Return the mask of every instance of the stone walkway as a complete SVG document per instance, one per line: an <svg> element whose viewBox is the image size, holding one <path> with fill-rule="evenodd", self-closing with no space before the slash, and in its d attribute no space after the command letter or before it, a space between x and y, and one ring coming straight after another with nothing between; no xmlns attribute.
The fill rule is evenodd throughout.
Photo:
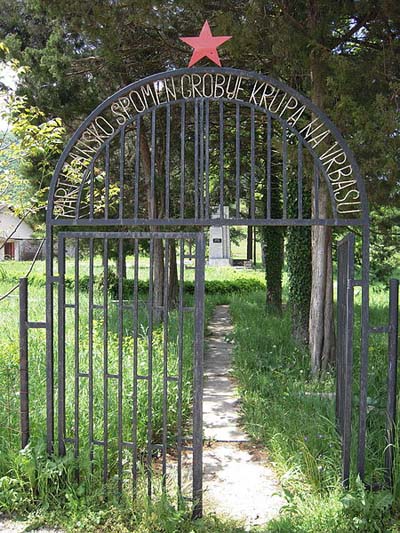
<svg viewBox="0 0 400 533"><path fill-rule="evenodd" d="M213 317L209 324L209 332L205 353L205 370L203 412L204 434L206 440L204 448L204 513L214 512L218 515L240 520L247 526L263 525L278 515L285 501L280 495L280 487L276 476L269 464L265 453L259 447L252 445L248 436L240 426L239 399L234 382L230 375L232 364L232 346L225 338L233 331L229 313L229 306L223 305L216 307Z"/></svg>
<svg viewBox="0 0 400 533"><path fill-rule="evenodd" d="M0 515L0 533L22 533L26 531L26 527L30 532L29 522L10 520ZM39 528L34 530L37 533L62 533L60 529L46 528Z"/></svg>

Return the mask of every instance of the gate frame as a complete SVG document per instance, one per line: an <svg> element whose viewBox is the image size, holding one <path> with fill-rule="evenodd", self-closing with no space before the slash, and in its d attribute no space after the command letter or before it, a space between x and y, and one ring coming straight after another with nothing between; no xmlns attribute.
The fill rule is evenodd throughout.
<svg viewBox="0 0 400 533"><path fill-rule="evenodd" d="M361 226L362 252L361 257L362 263L361 278L352 283L361 287L362 292L361 315L360 391L357 471L362 480L365 476L365 459L367 403L368 354L370 328L369 327L369 246L370 236L368 203L364 185L353 154L337 129L327 116L308 99L283 83L267 76L247 71L228 68L209 67L207 68L188 68L154 75L124 87L97 107L78 128L68 143L60 158L51 181L46 219L46 381L47 423L47 448L49 453L53 453L54 433L54 394L53 311L54 307L53 286L59 281L59 277L54 275L53 265L54 261L54 238L56 229L65 230L72 227L87 227L92 232L98 226L113 228L121 226L141 226L170 228L176 226L196 226L207 227L212 222L208 219L126 219L122 218L110 219L63 219L54 214L54 203L57 184L64 165L74 145L94 119L126 93L149 83L161 82L171 76L201 74L205 73L242 76L265 83L269 83L297 99L307 107L330 130L344 152L354 172L354 176L360 193L361 214L359 218L336 217L329 219L310 220L301 218L251 218L211 219L214 225L291 226ZM257 104L249 105L255 112L263 111ZM158 103L152 109L157 109L166 106ZM211 97L202 100L216 101ZM134 116L140 116L145 113L138 113ZM193 102L196 98L186 100ZM304 145L312 152L311 147ZM241 100L231 100L236 103Z"/></svg>

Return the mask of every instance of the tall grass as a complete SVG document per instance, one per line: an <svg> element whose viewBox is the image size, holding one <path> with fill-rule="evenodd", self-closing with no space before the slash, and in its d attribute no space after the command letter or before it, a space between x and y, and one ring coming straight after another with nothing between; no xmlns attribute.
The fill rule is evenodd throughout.
<svg viewBox="0 0 400 533"><path fill-rule="evenodd" d="M260 313L264 303L264 293L258 291L244 299L232 296L230 309L234 324L234 372L238 382L242 400L243 422L250 435L268 449L274 465L280 476L288 504L282 516L268 526L267 531L292 532L377 532L398 531L395 518L399 505L388 491L369 493L356 477L352 476L350 493L341 489L341 461L340 440L336 430L334 394L335 390L334 375L329 373L320 381L313 380L310 374L309 357L305 350L292 340L290 332L290 317L288 311L281 316L271 311ZM384 423L385 419L384 407L386 398L387 338L378 335L372 342L369 370L369 408L368 419L367 480L382 481L385 443ZM371 294L372 321L374 325L387 323L387 308L384 292L378 291ZM355 466L357 455L357 425L359 353L358 347L355 351L354 394L355 398L352 461ZM359 303L357 296L356 321L354 339L360 338Z"/></svg>

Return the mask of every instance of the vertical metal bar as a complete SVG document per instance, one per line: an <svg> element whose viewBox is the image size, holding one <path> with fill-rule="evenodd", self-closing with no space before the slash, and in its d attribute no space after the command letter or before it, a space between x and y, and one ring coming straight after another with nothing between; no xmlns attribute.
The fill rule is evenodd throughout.
<svg viewBox="0 0 400 533"><path fill-rule="evenodd" d="M206 204L205 211L205 218L210 219L210 176L209 172L210 166L210 153L209 155L210 147L209 145L210 137L209 108L209 101L207 98L205 101L205 183L205 190L206 197L205 204Z"/></svg>
<svg viewBox="0 0 400 533"><path fill-rule="evenodd" d="M337 284L337 328L336 371L336 412L337 426L341 435L342 433L342 388L343 378L342 374L343 360L343 336L344 338L343 325L344 310L343 301L343 286L344 270L345 266L343 260L343 241L341 241L337 248L337 261L338 265Z"/></svg>
<svg viewBox="0 0 400 533"><path fill-rule="evenodd" d="M53 227L49 226L47 231L46 240L46 418L47 440L47 451L50 455L53 451L54 443L54 347L53 343L54 323L53 309L54 305L53 284Z"/></svg>
<svg viewBox="0 0 400 533"><path fill-rule="evenodd" d="M75 309L74 332L74 390L74 455L76 459L79 455L79 374L80 370L79 355L80 354L79 335L80 330L79 325L79 320L80 314L79 307L80 303L79 278L79 265L80 243L79 238L76 238L75 245L74 277L74 297Z"/></svg>
<svg viewBox="0 0 400 533"><path fill-rule="evenodd" d="M396 417L397 387L398 342L399 326L398 327L399 313L399 280L395 279L390 279L389 309L388 358L388 393L386 411L386 437L385 460L385 476L386 482L391 489L393 485L393 468L395 439Z"/></svg>
<svg viewBox="0 0 400 533"><path fill-rule="evenodd" d="M301 139L298 139L298 218L301 219L303 218L303 148L302 144Z"/></svg>
<svg viewBox="0 0 400 533"><path fill-rule="evenodd" d="M199 176L199 208L200 218L204 218L204 99L200 99L199 128Z"/></svg>
<svg viewBox="0 0 400 533"><path fill-rule="evenodd" d="M94 164L92 164L90 168L90 173L89 194L89 220L93 220L94 216Z"/></svg>
<svg viewBox="0 0 400 533"><path fill-rule="evenodd" d="M241 167L240 150L240 105L236 102L235 127L235 144L236 166L236 187L235 191L236 203L236 218L240 218L240 174L241 170L240 165Z"/></svg>
<svg viewBox="0 0 400 533"><path fill-rule="evenodd" d="M250 183L250 215L253 220L255 217L255 111L253 105L251 108L251 130L250 134L251 140L251 162Z"/></svg>
<svg viewBox="0 0 400 533"><path fill-rule="evenodd" d="M219 177L220 199L220 218L224 218L224 112L223 101L220 100L219 103Z"/></svg>
<svg viewBox="0 0 400 533"><path fill-rule="evenodd" d="M65 455L65 380L65 241L63 237L60 237L58 249L59 267L58 307L58 452L60 456Z"/></svg>
<svg viewBox="0 0 400 533"><path fill-rule="evenodd" d="M133 444L132 451L132 460L133 494L136 495L137 491L137 446L138 404L138 381L137 377L138 373L138 345L139 319L138 290L139 268L139 242L137 238L134 241L134 280L133 303L133 377L133 393L132 416L132 440Z"/></svg>
<svg viewBox="0 0 400 533"><path fill-rule="evenodd" d="M186 123L185 110L185 102L182 102L181 107L181 129L180 133L181 151L181 159L180 163L181 167L180 174L180 218L183 219L185 214L184 204L185 194L185 127Z"/></svg>
<svg viewBox="0 0 400 533"><path fill-rule="evenodd" d="M20 355L19 369L20 371L20 416L21 438L21 449L24 449L27 445L29 441L29 385L28 362L28 330L27 326L28 318L28 279L24 277L19 279L19 293L20 313L19 320L20 328L19 333Z"/></svg>
<svg viewBox="0 0 400 533"><path fill-rule="evenodd" d="M125 162L125 138L126 128L125 126L121 128L120 137L120 155L119 160L120 166L119 171L119 218L122 219L124 212L124 184Z"/></svg>
<svg viewBox="0 0 400 533"><path fill-rule="evenodd" d="M170 140L171 118L171 109L170 105L167 105L166 112L166 143L165 166L165 215L168 220L170 216Z"/></svg>
<svg viewBox="0 0 400 533"><path fill-rule="evenodd" d="M104 271L103 294L103 438L104 444L103 467L103 483L105 484L108 479L108 376L108 318L109 314L108 309L108 294L109 276L108 261L109 259L108 238L104 238L103 243L103 263Z"/></svg>
<svg viewBox="0 0 400 533"><path fill-rule="evenodd" d="M177 475L178 483L178 496L179 498L182 488L182 400L183 378L183 349L184 345L183 341L184 327L184 314L183 310L184 304L184 273L185 269L184 260L184 241L181 237L180 242L180 252L179 257L180 265L179 286L178 309L178 387L177 410L177 465L178 471Z"/></svg>
<svg viewBox="0 0 400 533"><path fill-rule="evenodd" d="M124 241L121 236L118 241L118 391L117 395L118 401L118 491L122 493L122 473L123 433L122 424L123 414L122 410L123 380L123 322L124 318L123 313L123 291L124 269L123 270L124 253L123 249L124 245Z"/></svg>
<svg viewBox="0 0 400 533"><path fill-rule="evenodd" d="M271 176L272 154L272 131L271 114L267 112L267 214L267 219L271 219Z"/></svg>
<svg viewBox="0 0 400 533"><path fill-rule="evenodd" d="M199 104L196 98L194 101L194 216L197 221L199 215L198 211L199 205L199 159L198 155L199 151L199 109L198 111Z"/></svg>
<svg viewBox="0 0 400 533"><path fill-rule="evenodd" d="M361 344L360 367L360 392L359 415L359 430L358 449L357 470L361 479L364 480L365 474L365 459L366 439L367 417L368 369L369 333L369 240L370 236L369 221L363 226L362 245L362 291L361 314Z"/></svg>
<svg viewBox="0 0 400 533"><path fill-rule="evenodd" d="M152 413L153 375L153 297L154 255L154 238L150 237L149 277L148 311L148 392L147 404L148 402L147 424L147 469L148 491L148 496L151 497L152 493L152 422Z"/></svg>
<svg viewBox="0 0 400 533"><path fill-rule="evenodd" d="M282 190L283 198L283 218L286 219L287 217L287 210L288 192L287 185L288 187L287 180L287 168L288 164L287 155L287 129L285 124L282 130L282 186L283 192Z"/></svg>
<svg viewBox="0 0 400 533"><path fill-rule="evenodd" d="M108 141L105 146L105 192L104 199L105 205L104 209L105 213L104 212L105 219L109 219L109 207L110 185L110 144Z"/></svg>
<svg viewBox="0 0 400 533"><path fill-rule="evenodd" d="M94 455L93 444L93 405L94 401L93 394L93 315L94 275L94 241L93 237L90 237L89 242L89 288L88 301L89 305L88 344L88 378L89 394L88 417L89 458L91 465L91 469L93 469L93 459Z"/></svg>
<svg viewBox="0 0 400 533"><path fill-rule="evenodd" d="M169 261L169 250L170 244L169 239L165 239L164 277L163 296L163 386L162 409L162 447L163 451L162 460L162 486L165 491L166 485L167 462L168 414L168 320L169 316L168 309L168 293L169 277L168 273Z"/></svg>
<svg viewBox="0 0 400 533"><path fill-rule="evenodd" d="M155 189L155 166L156 144L156 113L154 109L151 112L151 157L150 188L150 209L149 218L152 219L156 218L156 212Z"/></svg>
<svg viewBox="0 0 400 533"><path fill-rule="evenodd" d="M195 285L195 333L194 356L193 392L193 500L194 504L193 511L193 518L200 518L202 515L202 469L203 423L203 365L204 349L203 345L204 325L204 272L205 256L204 233L199 233L196 240L196 262Z"/></svg>
<svg viewBox="0 0 400 533"><path fill-rule="evenodd" d="M353 351L353 337L354 315L354 290L353 286L354 274L354 243L355 239L354 234L349 234L348 239L348 248L346 280L346 308L344 358L345 376L344 374L343 417L342 454L343 454L342 475L343 487L348 488L349 484L351 452L351 433L352 411L352 393Z"/></svg>
<svg viewBox="0 0 400 533"><path fill-rule="evenodd" d="M141 118L139 114L136 118L136 128L135 151L135 161L134 184L134 208L133 213L134 219L138 219L139 207L139 187L140 165L140 140Z"/></svg>
<svg viewBox="0 0 400 533"><path fill-rule="evenodd" d="M314 170L313 174L314 186L314 218L319 219L319 172L317 163L315 159L314 160Z"/></svg>

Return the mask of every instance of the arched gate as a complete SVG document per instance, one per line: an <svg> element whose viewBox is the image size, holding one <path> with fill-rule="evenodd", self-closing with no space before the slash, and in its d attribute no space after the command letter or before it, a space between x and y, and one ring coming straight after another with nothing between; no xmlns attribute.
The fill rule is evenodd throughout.
<svg viewBox="0 0 400 533"><path fill-rule="evenodd" d="M189 68L157 74L123 88L102 103L78 128L60 158L50 188L46 226L47 301L46 306L47 356L47 451L52 452L56 443L60 455L70 446L82 461L85 455L90 472L101 471L105 482L115 475L120 491L129 468L134 488L143 464L150 497L154 470L160 470L165 488L174 477L179 493L185 497L185 483L192 484L195 516L201 515L202 473L202 378L205 250L203 228L212 225L353 226L362 229L362 267L360 279L353 279L354 236L348 236L339 247L338 303L340 308L339 319L337 414L343 449L343 481L348 482L350 467L352 400L352 342L361 342L359 419L358 430L358 473L364 474L367 401L369 226L368 205L364 185L352 153L333 124L309 100L277 80L256 73L226 68ZM353 339L352 291L355 284L362 287L362 323L360 339ZM192 285L184 282L188 240L195 243L195 278ZM149 258L149 282L144 283L140 275L143 249ZM192 412L183 411L182 396L192 393ZM193 462L191 479L185 481L185 462ZM169 269L171 254L178 257L177 273ZM175 296L170 292L171 276L177 276ZM224 219L224 205L231 206L232 217ZM145 316L146 332L139 331L140 316ZM28 435L27 417L23 414L24 428L25 441ZM279 209L277 213L274 188L279 190ZM295 202L289 200L289 190L296 191ZM66 264L66 252L75 259ZM173 298L176 310L168 313ZM312 197L311 209L304 199ZM66 284L73 288L66 297ZM95 255L101 258L101 266L95 262ZM83 249L89 262L82 261ZM193 367L192 385L188 372ZM194 291L194 299L184 293ZM146 428L137 428L145 420ZM191 345L186 336L195 339Z"/></svg>

